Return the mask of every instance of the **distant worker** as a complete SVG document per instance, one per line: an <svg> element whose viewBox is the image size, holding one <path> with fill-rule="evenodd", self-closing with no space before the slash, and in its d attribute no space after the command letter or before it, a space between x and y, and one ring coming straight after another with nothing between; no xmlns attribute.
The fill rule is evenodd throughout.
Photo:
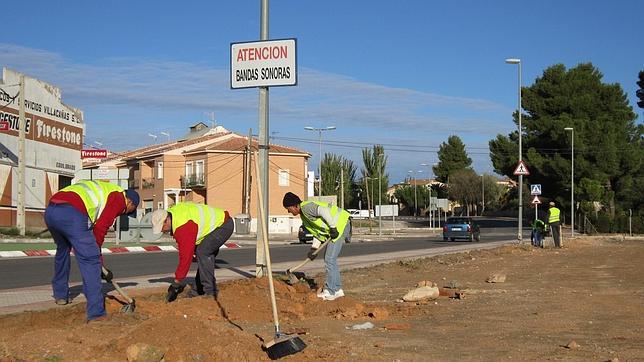
<svg viewBox="0 0 644 362"><path fill-rule="evenodd" d="M189 292L189 296L207 295L217 298L218 292L215 275L215 260L219 250L230 237L234 230L234 222L227 211L202 204L186 202L176 204L165 210L160 209L153 212L152 217L153 233L157 234L170 232L177 243L179 254L179 262L175 272L173 283L169 286L166 298L167 302L173 302L184 289L186 284L185 280L194 255L196 255L198 269L195 278L195 287Z"/></svg>
<svg viewBox="0 0 644 362"><path fill-rule="evenodd" d="M119 215L135 216L139 201L139 194L133 190L124 190L111 182L84 180L64 188L53 195L45 211L44 220L56 244L55 267L52 283L53 293L56 304L64 305L69 303L70 252L72 247L83 279L83 292L87 300L87 320L103 319L106 314L101 285L101 278L111 281L112 277L111 270L106 274L102 273L102 262L101 247L108 229Z"/></svg>
<svg viewBox="0 0 644 362"><path fill-rule="evenodd" d="M542 243L545 232L545 224L542 220L538 219L533 220L532 228L532 232L531 237L532 245L537 247L542 246Z"/></svg>
<svg viewBox="0 0 644 362"><path fill-rule="evenodd" d="M283 206L294 216L300 216L303 224L313 235L313 244L307 255L310 260L314 260L317 255L315 253L323 241L330 239L325 254L325 260L326 280L323 290L316 295L322 299L330 301L344 296L337 260L345 241L350 240L351 228L349 220L349 213L345 210L327 203L318 201L303 201L295 194L288 192L283 199Z"/></svg>
<svg viewBox="0 0 644 362"><path fill-rule="evenodd" d="M561 237L560 230L561 226L560 219L560 211L556 206L555 208L555 203L551 201L549 204L548 217L548 226L549 224L551 234L553 237L555 247L560 248L561 246Z"/></svg>

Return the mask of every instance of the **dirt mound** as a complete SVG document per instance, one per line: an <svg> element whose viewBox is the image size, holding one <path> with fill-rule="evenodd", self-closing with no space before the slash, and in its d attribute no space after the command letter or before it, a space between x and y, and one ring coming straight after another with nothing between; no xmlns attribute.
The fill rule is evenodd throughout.
<svg viewBox="0 0 644 362"><path fill-rule="evenodd" d="M267 360L266 354L261 347L264 340L272 340L274 336L267 278L239 280L220 284L219 300L205 297L186 298L183 293L174 303L164 303L165 290L159 288L152 291L133 293L137 303L136 313L130 314L120 313L121 304L114 298L106 298L106 307L110 317L109 321L85 324L85 303L65 307L56 307L45 311L20 313L0 318L1 329L0 359L17 360L41 360L45 359L113 361L125 359L127 347L137 343L143 343L157 347L165 353L166 360ZM388 311L382 307L368 306L349 297L341 298L332 302L326 302L316 297L315 292L306 282L291 286L276 278L275 289L282 332L306 332L310 328L302 326L301 322L318 318L349 320L360 318L382 319L388 317ZM306 349L306 355L316 359L316 351Z"/></svg>

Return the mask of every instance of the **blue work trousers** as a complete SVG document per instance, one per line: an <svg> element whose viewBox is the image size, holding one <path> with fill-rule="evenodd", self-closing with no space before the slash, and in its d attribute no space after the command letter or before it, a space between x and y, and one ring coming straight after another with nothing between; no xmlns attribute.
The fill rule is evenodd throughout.
<svg viewBox="0 0 644 362"><path fill-rule="evenodd" d="M345 228L339 239L334 242L330 242L327 244L324 262L325 260L326 279L324 288L333 294L342 288L340 273L338 262L338 258L346 239L350 238L351 232L351 226L349 223Z"/></svg>
<svg viewBox="0 0 644 362"><path fill-rule="evenodd" d="M101 272L100 249L96 241L88 216L82 213L71 205L66 203L60 204L51 203L45 210L45 222L56 244L55 267L52 282L53 293L55 299L69 299L70 254L72 247L83 279L83 292L87 301L87 319L91 320L106 315L104 300L101 284Z"/></svg>

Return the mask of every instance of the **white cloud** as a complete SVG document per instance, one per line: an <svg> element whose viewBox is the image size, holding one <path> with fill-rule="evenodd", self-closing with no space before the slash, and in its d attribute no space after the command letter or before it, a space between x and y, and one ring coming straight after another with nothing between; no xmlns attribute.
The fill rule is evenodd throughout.
<svg viewBox="0 0 644 362"><path fill-rule="evenodd" d="M208 64L182 62L164 59L116 58L102 59L91 64L76 62L54 52L0 43L0 64L60 87L65 103L83 110L88 124L88 138L96 138L93 132L100 131L103 139L121 140L122 146L133 147L139 142L150 142L134 134L123 135L123 127L107 127L108 124L133 124L122 116L135 117L142 129L151 124L164 129L163 122L174 124L173 134L177 134L177 121L184 122L189 118L206 110L214 110L228 121L239 122L257 119L258 96L256 90L230 90L229 85L229 69L213 68ZM271 88L270 95L271 120L279 120L281 126L300 129L303 123L310 123L331 121L362 133L378 134L365 141L383 144L393 134L412 143L431 138L436 146L452 134L459 134L467 143L467 134L492 138L498 133L507 133L512 124L508 119L512 110L491 101L423 92L411 89L395 88L366 82L341 75L322 72L299 66L298 86ZM182 119L168 119L168 112L174 116L186 112ZM111 107L120 111L115 113L105 112ZM361 137L357 134L338 138Z"/></svg>

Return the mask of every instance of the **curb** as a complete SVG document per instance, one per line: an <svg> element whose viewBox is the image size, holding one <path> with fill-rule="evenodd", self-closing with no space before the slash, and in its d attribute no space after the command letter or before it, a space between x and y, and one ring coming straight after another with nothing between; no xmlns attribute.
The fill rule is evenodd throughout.
<svg viewBox="0 0 644 362"><path fill-rule="evenodd" d="M102 248L101 249L102 254L113 254L135 252L133 253L146 252L162 252L160 251L178 252L177 246L160 246L152 245L150 246L144 246L124 247ZM25 250L23 251L0 251L0 259L5 258L40 256L55 256L57 250ZM230 248L231 249L240 248L242 245L235 243L226 243L220 247L224 249Z"/></svg>

